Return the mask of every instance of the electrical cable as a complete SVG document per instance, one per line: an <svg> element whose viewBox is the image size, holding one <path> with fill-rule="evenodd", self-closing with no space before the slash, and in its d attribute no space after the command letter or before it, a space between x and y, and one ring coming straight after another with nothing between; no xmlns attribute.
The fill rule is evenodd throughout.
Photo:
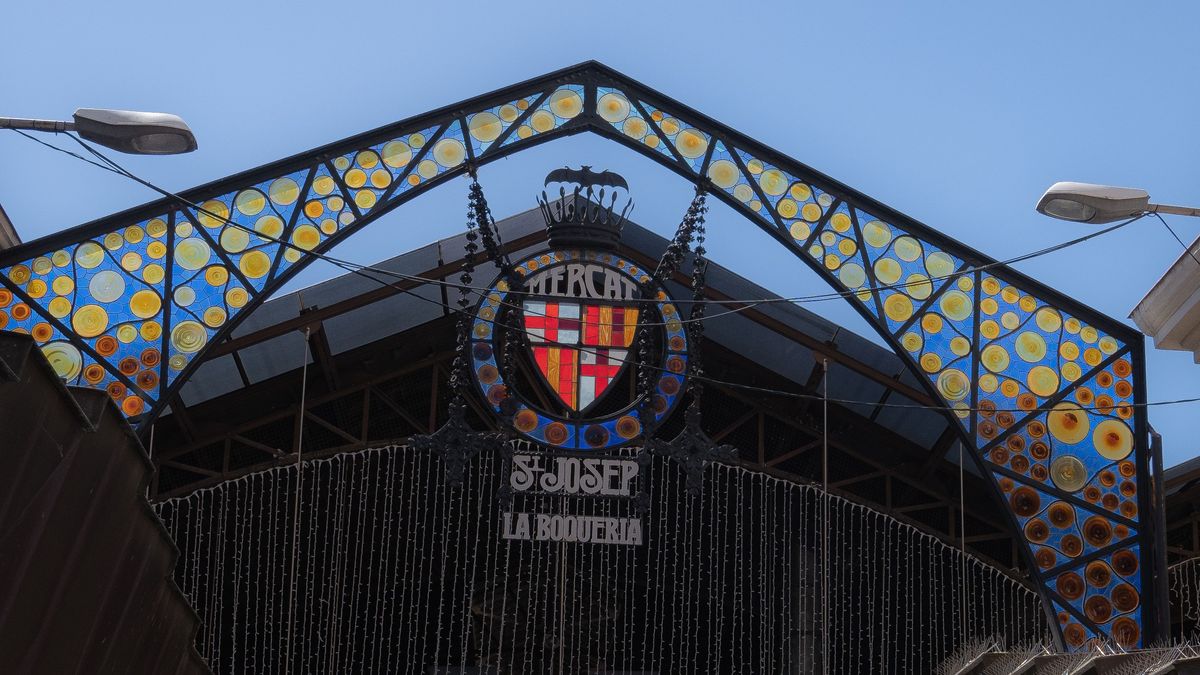
<svg viewBox="0 0 1200 675"><path fill-rule="evenodd" d="M1169 224L1159 212L1153 211L1152 213L1160 222L1185 251L1199 266L1200 264L1200 259L1193 253L1191 249Z"/></svg>

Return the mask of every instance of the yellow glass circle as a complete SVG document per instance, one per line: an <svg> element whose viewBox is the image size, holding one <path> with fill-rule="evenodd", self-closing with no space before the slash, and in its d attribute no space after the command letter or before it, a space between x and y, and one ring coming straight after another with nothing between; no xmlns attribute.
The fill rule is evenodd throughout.
<svg viewBox="0 0 1200 675"><path fill-rule="evenodd" d="M864 240L871 246L877 248L881 248L887 245L891 240L892 236L890 228L885 224L878 220L872 220L864 225L862 231Z"/></svg>
<svg viewBox="0 0 1200 675"><path fill-rule="evenodd" d="M1077 318L1069 317L1064 322L1064 328L1068 333L1075 334L1079 333L1081 328L1081 324Z"/></svg>
<svg viewBox="0 0 1200 675"><path fill-rule="evenodd" d="M124 240L121 234L116 232L106 234L103 241L105 248L114 251L121 248L124 244ZM45 273L49 268L51 262L47 259L40 259L44 260L45 268L41 273ZM33 264L37 272L40 260L35 260Z"/></svg>
<svg viewBox="0 0 1200 675"><path fill-rule="evenodd" d="M937 251L929 255L925 261L926 268L931 277L936 278L946 277L953 273L955 266L953 258L949 255L943 252Z"/></svg>
<svg viewBox="0 0 1200 675"><path fill-rule="evenodd" d="M1075 403L1064 401L1055 405L1047 415L1047 427L1054 438L1068 445L1072 445L1081 441L1087 437L1090 426L1090 420L1085 411Z"/></svg>
<svg viewBox="0 0 1200 675"><path fill-rule="evenodd" d="M194 289L188 286L182 286L175 289L173 293L173 300L175 304L181 307L190 307L195 301L196 295Z"/></svg>
<svg viewBox="0 0 1200 675"><path fill-rule="evenodd" d="M763 171L765 167L762 161L758 159L750 159L746 164L748 171L752 174L757 175Z"/></svg>
<svg viewBox="0 0 1200 675"><path fill-rule="evenodd" d="M268 194L271 201L276 204L283 205L289 205L297 201L300 195L300 189L296 181L289 177L281 177L272 182L268 189Z"/></svg>
<svg viewBox="0 0 1200 675"><path fill-rule="evenodd" d="M833 246L838 240L836 233L827 230L821 233L819 240L824 246Z"/></svg>
<svg viewBox="0 0 1200 675"><path fill-rule="evenodd" d="M82 369L82 356L77 348L67 342L52 342L41 347L43 354L58 376L64 380L72 380L78 376Z"/></svg>
<svg viewBox="0 0 1200 675"><path fill-rule="evenodd" d="M995 375L988 373L980 374L979 381L979 385L981 390L987 393L994 393L998 387L999 383Z"/></svg>
<svg viewBox="0 0 1200 675"><path fill-rule="evenodd" d="M124 254L121 260L121 266L125 271L133 272L139 269L142 263L142 258L138 253L130 251Z"/></svg>
<svg viewBox="0 0 1200 675"><path fill-rule="evenodd" d="M51 259L55 267L64 267L71 263L71 254L65 250L61 249L52 254ZM137 228L139 232L142 229Z"/></svg>
<svg viewBox="0 0 1200 675"><path fill-rule="evenodd" d="M1093 435L1093 442L1098 453L1103 457L1111 461L1119 461L1124 459L1132 452L1133 444L1133 434L1127 424L1120 420L1108 419L1097 424Z"/></svg>
<svg viewBox="0 0 1200 675"><path fill-rule="evenodd" d="M1101 352L1095 348L1089 347L1083 351L1083 359L1086 364L1090 366L1097 366L1103 359Z"/></svg>
<svg viewBox="0 0 1200 675"><path fill-rule="evenodd" d="M681 122L674 118L661 119L659 123L660 130L665 134L669 136L678 132L681 127ZM656 121L659 120L659 117L655 117Z"/></svg>
<svg viewBox="0 0 1200 675"><path fill-rule="evenodd" d="M70 314L72 307L71 301L64 297L56 297L49 302L48 307L50 314L54 317L60 319L64 318Z"/></svg>
<svg viewBox="0 0 1200 675"><path fill-rule="evenodd" d="M390 173L383 169L377 169L371 173L370 182L372 186L378 189L382 189L387 187L390 185L392 178Z"/></svg>
<svg viewBox="0 0 1200 675"><path fill-rule="evenodd" d="M406 166L411 160L413 155L411 147L403 141L399 140L394 140L385 144L382 149L382 160L388 167L398 168Z"/></svg>
<svg viewBox="0 0 1200 675"><path fill-rule="evenodd" d="M355 159L355 163L359 166L366 169L374 168L378 165L380 160L378 155L372 150L362 150L357 153Z"/></svg>
<svg viewBox="0 0 1200 675"><path fill-rule="evenodd" d="M748 202L753 198L754 193L751 187L748 184L743 183L736 185L733 191L733 196L737 199L743 202Z"/></svg>
<svg viewBox="0 0 1200 675"><path fill-rule="evenodd" d="M227 291L225 296L226 302L230 307L239 308L245 305L248 299L248 295L245 289L239 287L237 288L233 288Z"/></svg>
<svg viewBox="0 0 1200 675"><path fill-rule="evenodd" d="M47 285L43 279L34 279L28 283L26 291L31 298L38 299L45 295L47 291Z"/></svg>
<svg viewBox="0 0 1200 675"><path fill-rule="evenodd" d="M830 226L835 232L842 233L849 231L852 226L852 222L848 214L844 212L839 212L832 215L830 219Z"/></svg>
<svg viewBox="0 0 1200 675"><path fill-rule="evenodd" d="M161 308L161 299L157 294L152 291L143 289L136 292L130 297L129 304L130 310L133 315L141 319L148 319L158 314Z"/></svg>
<svg viewBox="0 0 1200 675"><path fill-rule="evenodd" d="M1024 295L1020 299L1018 306L1025 312L1032 312L1036 306L1036 301L1032 296Z"/></svg>
<svg viewBox="0 0 1200 675"><path fill-rule="evenodd" d="M508 104L501 106L498 110L499 117L506 123L510 123L516 120L519 115L521 110L527 109L528 104L525 100L517 101L518 105Z"/></svg>
<svg viewBox="0 0 1200 675"><path fill-rule="evenodd" d="M799 206L795 201L789 198L782 198L776 205L776 211L782 218L789 219L793 218L799 213Z"/></svg>
<svg viewBox="0 0 1200 675"><path fill-rule="evenodd" d="M1019 392L1019 386L1016 381L1010 379L1006 379L1002 381L1000 388L1002 394L1007 397L1012 398L1017 396Z"/></svg>
<svg viewBox="0 0 1200 675"><path fill-rule="evenodd" d="M887 298L884 303L884 311L887 317L893 321L898 322L903 322L913 315L913 306L909 297L903 294L897 293Z"/></svg>
<svg viewBox="0 0 1200 675"><path fill-rule="evenodd" d="M991 345L984 348L981 354L981 362L988 370L998 373L1002 372L1009 366L1010 360L1008 352L1001 345Z"/></svg>
<svg viewBox="0 0 1200 675"><path fill-rule="evenodd" d="M708 170L708 176L716 186L725 189L732 188L737 182L740 174L736 166L731 160L721 159L712 162Z"/></svg>
<svg viewBox="0 0 1200 675"><path fill-rule="evenodd" d="M207 332L201 324L193 320L179 322L171 331L171 343L177 351L185 354L198 352L207 341Z"/></svg>
<svg viewBox="0 0 1200 675"><path fill-rule="evenodd" d="M142 241L145 236L145 231L140 227L136 225L133 225L126 228L124 232L124 237L126 241L132 244L136 244ZM56 265L58 260L57 252L56 251L55 259Z"/></svg>
<svg viewBox="0 0 1200 675"><path fill-rule="evenodd" d="M151 241L146 248L147 255L154 259L160 259L164 257L167 251L166 246L162 241Z"/></svg>
<svg viewBox="0 0 1200 675"><path fill-rule="evenodd" d="M317 228L311 225L301 225L294 230L292 237L292 241L296 246L305 250L312 250L320 243L321 237L320 233Z"/></svg>
<svg viewBox="0 0 1200 675"><path fill-rule="evenodd" d="M354 197L355 204L361 209L369 209L375 205L377 198L375 194L371 190L365 189L357 192Z"/></svg>
<svg viewBox="0 0 1200 675"><path fill-rule="evenodd" d="M460 140L453 138L444 138L436 143L433 150L433 156L436 162L442 166L449 168L457 166L465 160L465 146Z"/></svg>
<svg viewBox="0 0 1200 675"><path fill-rule="evenodd" d="M256 189L247 189L238 193L234 200L235 207L238 211L246 215L251 216L256 215L266 208L266 196L260 191Z"/></svg>
<svg viewBox="0 0 1200 675"><path fill-rule="evenodd" d="M961 291L967 292L971 291L974 287L974 283L972 278L968 276L963 276L958 278L957 285Z"/></svg>
<svg viewBox="0 0 1200 675"><path fill-rule="evenodd" d="M156 218L147 222L146 226L146 230L149 235L156 238L160 237L165 234L167 230L167 223L161 219Z"/></svg>
<svg viewBox="0 0 1200 675"><path fill-rule="evenodd" d="M60 276L55 279L51 285L52 290L58 295L66 295L72 292L75 286L74 282L70 277L64 276Z"/></svg>
<svg viewBox="0 0 1200 675"><path fill-rule="evenodd" d="M857 250L857 246L854 240L848 239L842 239L837 246L839 252L844 256L849 256L854 254Z"/></svg>
<svg viewBox="0 0 1200 675"><path fill-rule="evenodd" d="M333 234L338 230L337 222L329 217L320 222L320 229L324 234L329 235Z"/></svg>
<svg viewBox="0 0 1200 675"><path fill-rule="evenodd" d="M759 184L767 195L776 196L781 195L788 189L788 179L779 169L769 169L762 172L758 179Z"/></svg>
<svg viewBox="0 0 1200 675"><path fill-rule="evenodd" d="M215 229L224 225L228 220L230 213L229 207L223 202L219 200L213 199L204 202L201 206L201 210L196 213L197 219L202 226L211 229Z"/></svg>
<svg viewBox="0 0 1200 675"><path fill-rule="evenodd" d="M801 214L804 219L814 223L822 217L822 210L816 203L805 203L801 210Z"/></svg>
<svg viewBox="0 0 1200 675"><path fill-rule="evenodd" d="M933 286L929 278L922 274L911 274L905 281L904 287L906 292L915 299L920 300L925 300L932 294Z"/></svg>
<svg viewBox="0 0 1200 675"><path fill-rule="evenodd" d="M315 193L321 196L325 196L333 192L336 186L335 181L329 176L320 176L313 180L312 188Z"/></svg>
<svg viewBox="0 0 1200 675"><path fill-rule="evenodd" d="M950 348L953 353L958 356L965 356L970 352L971 346L970 341L960 335L952 339L950 343Z"/></svg>
<svg viewBox="0 0 1200 675"><path fill-rule="evenodd" d="M686 158L695 159L704 155L708 147L708 140L699 132L693 129L685 129L679 133L675 140L675 146L679 150L680 154Z"/></svg>
<svg viewBox="0 0 1200 675"><path fill-rule="evenodd" d="M940 373L937 379L936 385L938 390L947 400L952 402L963 400L969 394L970 390L969 379L963 371L953 368L948 368Z"/></svg>
<svg viewBox="0 0 1200 675"><path fill-rule="evenodd" d="M271 263L270 259L265 253L260 250L254 250L242 256L238 263L239 268L246 277L253 279L261 278L266 275L269 271Z"/></svg>
<svg viewBox="0 0 1200 675"><path fill-rule="evenodd" d="M891 285L896 283L900 278L902 273L902 269L899 263L893 259L884 257L877 260L873 267L877 280L886 285Z"/></svg>
<svg viewBox="0 0 1200 675"><path fill-rule="evenodd" d="M124 293L126 285L124 276L111 270L104 270L95 274L88 282L88 290L93 299L101 303L106 303L114 301Z"/></svg>
<svg viewBox="0 0 1200 675"><path fill-rule="evenodd" d="M285 261L290 263L294 263L298 261L301 256L301 252L293 248L289 248L284 251L283 257Z"/></svg>
<svg viewBox="0 0 1200 675"><path fill-rule="evenodd" d="M1082 374L1082 370L1080 366L1073 362L1069 362L1062 365L1061 370L1065 380L1073 382L1079 379Z"/></svg>
<svg viewBox="0 0 1200 675"><path fill-rule="evenodd" d="M972 306L972 299L960 290L949 290L944 293L939 300L939 306L943 314L952 321L960 321L964 320L971 314Z"/></svg>
<svg viewBox="0 0 1200 675"><path fill-rule="evenodd" d="M142 278L148 283L153 284L157 284L162 281L165 275L164 269L161 265L155 264L149 264L142 271Z"/></svg>
<svg viewBox="0 0 1200 675"><path fill-rule="evenodd" d="M923 345L923 338L920 334L909 331L901 339L901 344L904 349L910 352L915 353L919 351Z"/></svg>
<svg viewBox="0 0 1200 675"><path fill-rule="evenodd" d="M833 254L829 254L825 256L824 264L827 268L831 270L835 270L840 266L841 262L840 258Z"/></svg>
<svg viewBox="0 0 1200 675"><path fill-rule="evenodd" d="M175 249L175 262L184 269L193 271L198 270L208 263L211 256L211 250L206 241L197 237L189 237L177 243Z"/></svg>
<svg viewBox="0 0 1200 675"><path fill-rule="evenodd" d="M1118 348L1118 344L1116 340L1110 336L1104 336L1099 339L1098 346L1102 353L1106 355L1110 355L1116 352Z"/></svg>
<svg viewBox="0 0 1200 675"><path fill-rule="evenodd" d="M193 225L188 221L182 220L176 224L175 229L176 236L180 238L191 236L193 232Z"/></svg>
<svg viewBox="0 0 1200 675"><path fill-rule="evenodd" d="M549 98L549 106L552 112L560 118L569 119L576 117L582 111L583 103L582 97L576 91L569 89L557 89Z"/></svg>
<svg viewBox="0 0 1200 675"><path fill-rule="evenodd" d="M920 364L923 370L929 373L937 372L941 367L941 359L937 354L931 353L925 353L920 359Z"/></svg>
<svg viewBox="0 0 1200 675"><path fill-rule="evenodd" d="M108 316L106 311L98 305L87 305L78 309L72 317L72 327L79 336L86 338L96 337L104 331L108 324Z"/></svg>
<svg viewBox="0 0 1200 675"><path fill-rule="evenodd" d="M646 136L649 130L647 123L639 117L629 117L622 123L622 132L629 137L639 140ZM728 161L726 160L717 160L720 161Z"/></svg>
<svg viewBox="0 0 1200 675"><path fill-rule="evenodd" d="M893 249L898 258L907 262L913 262L922 256L922 248L920 243L912 237L905 235L897 237L893 245Z"/></svg>
<svg viewBox="0 0 1200 675"><path fill-rule="evenodd" d="M156 321L151 320L143 322L139 330L139 333L144 340L151 341L157 340L162 335L162 327L160 323Z"/></svg>
<svg viewBox="0 0 1200 675"><path fill-rule="evenodd" d="M856 263L849 263L842 266L839 272L839 278L843 284L852 290L862 287L866 281L866 273L862 266Z"/></svg>
<svg viewBox="0 0 1200 675"><path fill-rule="evenodd" d="M931 313L929 314L925 314L921 319L921 325L925 332L931 334L937 334L943 329L943 322L942 317L936 314Z"/></svg>
<svg viewBox="0 0 1200 675"><path fill-rule="evenodd" d="M630 103L626 97L618 93L610 92L601 96L597 102L597 111L602 119L612 124L620 123L627 118L630 112Z"/></svg>
<svg viewBox="0 0 1200 675"><path fill-rule="evenodd" d="M117 327L116 336L121 343L128 344L137 338L138 333L136 328L130 324L123 324Z"/></svg>
<svg viewBox="0 0 1200 675"><path fill-rule="evenodd" d="M1098 332L1093 326L1082 326L1079 332L1080 337L1085 343L1090 344L1095 343L1098 338Z"/></svg>
<svg viewBox="0 0 1200 675"><path fill-rule="evenodd" d="M367 176L363 169L355 168L349 170L344 174L343 179L347 186L351 188L361 188L366 182Z"/></svg>
<svg viewBox="0 0 1200 675"><path fill-rule="evenodd" d="M1042 336L1032 331L1025 331L1018 335L1015 342L1015 350L1018 356L1023 360L1027 362L1034 363L1040 362L1046 355L1047 351L1047 344Z"/></svg>
<svg viewBox="0 0 1200 675"><path fill-rule="evenodd" d="M986 320L980 323L980 334L987 339L995 339L999 334L999 326L994 320Z"/></svg>
<svg viewBox="0 0 1200 675"><path fill-rule="evenodd" d="M227 227L221 234L219 241L222 248L229 253L238 253L246 249L249 244L249 235L246 230L236 227Z"/></svg>
<svg viewBox="0 0 1200 675"><path fill-rule="evenodd" d="M219 327L225 323L227 316L226 312L223 308L214 306L206 309L203 315L203 322L210 327L215 328Z"/></svg>
<svg viewBox="0 0 1200 675"><path fill-rule="evenodd" d="M790 187L789 192L792 198L800 202L806 201L812 196L812 191L810 187L803 183L797 182Z"/></svg>
<svg viewBox="0 0 1200 675"><path fill-rule="evenodd" d="M543 133L549 131L555 127L556 123L553 115L544 110L537 110L529 117L529 123L533 130L539 133ZM645 127L643 121L643 129Z"/></svg>
<svg viewBox="0 0 1200 675"><path fill-rule="evenodd" d="M1014 312L1009 311L1002 314L1001 319L1001 325L1008 330L1012 330L1016 328L1020 325L1020 321L1018 315Z"/></svg>
<svg viewBox="0 0 1200 675"><path fill-rule="evenodd" d="M803 221L796 221L791 224L789 230L792 237L799 242L803 242L807 240L811 233L811 229L807 223Z"/></svg>
<svg viewBox="0 0 1200 675"><path fill-rule="evenodd" d="M1035 318L1038 328L1048 333L1057 332L1062 325L1061 315L1054 308L1044 307L1037 311Z"/></svg>
<svg viewBox="0 0 1200 675"><path fill-rule="evenodd" d="M428 179L435 177L438 172L438 166L436 162L429 159L425 159L418 164L417 171L418 174L421 178Z"/></svg>
<svg viewBox="0 0 1200 675"><path fill-rule="evenodd" d="M205 280L210 286L217 287L223 286L229 281L229 273L224 266L215 265L208 268L205 272Z"/></svg>
<svg viewBox="0 0 1200 675"><path fill-rule="evenodd" d="M424 135L420 133L414 133L408 137L408 143L411 147L419 149L425 145L426 139Z"/></svg>
<svg viewBox="0 0 1200 675"><path fill-rule="evenodd" d="M282 234L284 227L284 223L278 216L272 215L268 215L262 217L257 220L254 227L255 231L268 238L272 239L276 239Z"/></svg>
<svg viewBox="0 0 1200 675"><path fill-rule="evenodd" d="M1058 374L1051 368L1039 365L1031 368L1027 375L1026 382L1031 392L1040 397L1049 397L1059 390L1059 381Z"/></svg>
<svg viewBox="0 0 1200 675"><path fill-rule="evenodd" d="M75 260L79 267L86 269L91 269L97 267L103 260L105 255L102 247L98 244L91 241L80 244L75 253ZM28 272L27 268L19 267L21 268L14 268L13 273L16 273L18 269L24 269L27 279ZM10 275L14 282L19 284L25 282Z"/></svg>

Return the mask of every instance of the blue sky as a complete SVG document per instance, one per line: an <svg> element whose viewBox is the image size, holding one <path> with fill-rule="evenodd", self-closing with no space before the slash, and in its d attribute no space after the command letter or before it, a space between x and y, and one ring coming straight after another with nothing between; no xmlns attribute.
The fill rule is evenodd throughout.
<svg viewBox="0 0 1200 675"><path fill-rule="evenodd" d="M343 3L209 3L60 3L53 14L21 2L6 11L0 80L5 115L65 119L78 106L172 111L183 116L196 131L201 149L190 155L160 158L123 157L128 168L170 189L182 189L577 62L598 59L1000 260L1081 235L1085 228L1042 218L1031 207L1046 186L1059 179L1144 187L1161 203L1200 204L1196 26L1200 9L1190 3L775 3L590 3L578 10L565 3ZM26 241L154 198L149 190L4 132L0 136L0 200ZM1156 222L1147 220L1093 242L1021 264L1019 269L1122 320L1182 250ZM601 139L575 136L486 167L480 176L497 215L525 210L547 169L569 162L610 167L629 177L637 203L636 220L665 235L674 229L691 193L688 184L654 164ZM336 250L341 257L369 263L462 229L466 185L458 181L397 210ZM733 212L718 204L709 221L712 258L783 295L804 295L823 290L818 279ZM1149 397L1154 400L1200 395L1200 369L1187 353L1149 352ZM1168 465L1200 454L1194 423L1200 404L1151 409L1151 422L1164 433ZM809 307L865 335L871 332L847 304L825 303ZM295 280L301 286L335 275L337 269L318 263ZM1188 242L1200 232L1200 221L1176 218L1172 223Z"/></svg>

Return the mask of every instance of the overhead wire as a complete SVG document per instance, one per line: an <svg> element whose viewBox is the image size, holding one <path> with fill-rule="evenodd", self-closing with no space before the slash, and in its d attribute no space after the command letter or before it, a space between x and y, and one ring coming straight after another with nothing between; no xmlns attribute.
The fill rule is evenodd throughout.
<svg viewBox="0 0 1200 675"><path fill-rule="evenodd" d="M267 236L219 214L214 213L180 196L143 179L129 171L73 134L66 134L109 167L102 166L70 151L34 138L38 142L51 148L126 177L184 205L208 216L271 241L325 261L347 271L421 300L457 313L457 308L368 274L375 273L408 281L481 291L492 290L453 282L410 275L343 260L324 254L318 254L280 239ZM958 271L940 278L951 279L982 270L1038 257L1080 244L1128 225L1150 214L1146 211L1096 232L1003 261L997 261L973 268ZM918 403L913 404L834 398L828 398L830 402L842 405L860 405L883 408L932 410L959 414L982 411L1019 413L1025 415L1050 411L1052 408L994 408L941 406ZM699 381L760 394L805 400L821 400L822 396L721 380L708 376L696 376ZM709 304L747 303L760 304L783 302L812 301L817 298L826 299L855 295L862 291L842 291L821 295L749 300L708 300ZM1108 413L1119 407L1144 408L1200 402L1200 396L1158 401L1124 403L1110 407L1080 406L1081 410ZM483 321L528 335L532 334L521 327L501 324L493 319ZM569 345L546 340L550 346L567 346L585 352L590 351L578 345ZM661 366L646 364L650 370L665 373L673 372ZM630 363L631 359L617 359L610 355L609 360L620 363ZM521 306L508 303L501 303L511 309L523 311ZM909 284L896 284L875 289L901 288ZM706 319L717 318L725 312L702 317ZM678 322L683 323L688 319L680 318ZM661 325L665 322L644 325Z"/></svg>

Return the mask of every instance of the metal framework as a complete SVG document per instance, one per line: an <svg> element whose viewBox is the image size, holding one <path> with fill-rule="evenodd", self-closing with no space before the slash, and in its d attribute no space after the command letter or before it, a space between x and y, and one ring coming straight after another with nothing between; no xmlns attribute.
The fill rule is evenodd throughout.
<svg viewBox="0 0 1200 675"><path fill-rule="evenodd" d="M203 211L172 199L160 200L5 251L0 258L0 325L32 333L64 380L107 390L140 430L146 430L210 348L313 258L397 206L477 166L559 137L590 131L632 148L711 192L776 239L841 292L920 376L929 399L948 409L980 469L990 476L1011 528L1025 540L1024 554L1067 646L1078 647L1091 637L1108 637L1132 647L1163 634L1165 565L1153 517L1151 454L1146 432L1143 338L1135 331L930 228L603 65L588 62L375 130L185 192L182 197ZM1136 589L1137 605L1113 602L1116 587ZM1102 566L1109 574L1086 574Z"/></svg>

